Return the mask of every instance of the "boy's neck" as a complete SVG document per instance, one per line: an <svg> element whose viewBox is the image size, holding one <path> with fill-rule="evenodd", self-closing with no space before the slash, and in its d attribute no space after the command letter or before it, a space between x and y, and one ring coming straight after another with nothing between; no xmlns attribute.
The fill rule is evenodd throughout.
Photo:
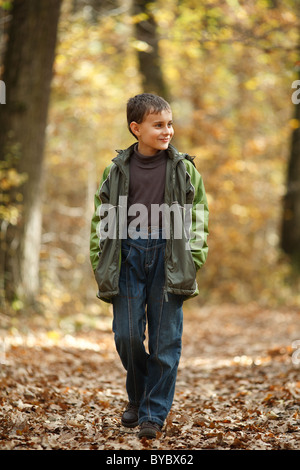
<svg viewBox="0 0 300 470"><path fill-rule="evenodd" d="M138 144L136 144L134 148L134 151L136 155L141 157L142 158L149 158L158 156L164 154L165 150L158 150L154 153L150 154L146 154L141 152L140 151Z"/></svg>
<svg viewBox="0 0 300 470"><path fill-rule="evenodd" d="M143 151L143 147L142 149L140 145L138 142L136 149L139 154L146 157L150 157L155 155L161 151L159 150L153 150L153 152L147 151Z"/></svg>

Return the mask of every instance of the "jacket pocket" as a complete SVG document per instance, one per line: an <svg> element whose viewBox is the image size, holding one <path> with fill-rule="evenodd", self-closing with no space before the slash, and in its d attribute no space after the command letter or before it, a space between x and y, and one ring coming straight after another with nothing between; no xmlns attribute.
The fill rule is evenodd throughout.
<svg viewBox="0 0 300 470"><path fill-rule="evenodd" d="M196 280L196 267L190 249L186 249L186 241L183 239L179 240L173 240L172 243L171 256L168 262L167 269L167 284L169 289L173 289L185 295L189 295L191 293L195 290Z"/></svg>
<svg viewBox="0 0 300 470"><path fill-rule="evenodd" d="M115 240L106 240L103 247L98 263L95 273L95 277L100 291L103 292L107 292L107 293L116 291L118 288L118 275L119 271L118 266L119 254L119 250L117 244Z"/></svg>

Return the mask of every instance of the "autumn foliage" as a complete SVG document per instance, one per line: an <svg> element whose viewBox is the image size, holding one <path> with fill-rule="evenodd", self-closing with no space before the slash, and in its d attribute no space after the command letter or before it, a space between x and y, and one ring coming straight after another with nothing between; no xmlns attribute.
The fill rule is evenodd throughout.
<svg viewBox="0 0 300 470"><path fill-rule="evenodd" d="M293 304L299 301L289 266L279 248L280 228L290 134L295 123L292 117L291 86L295 73L297 30L296 11L283 1L277 8L270 8L267 2L242 2L237 8L230 2L217 2L213 5L194 5L193 1L177 2L154 2L148 5L157 22L162 69L174 114L175 144L181 150L196 156L196 164L204 179L210 206L209 260L198 278L201 288L200 303L229 301L238 302L257 301L264 304ZM141 80L136 57L137 50L146 47L135 39L133 25L144 18L130 15L131 11L125 7L116 13L107 11L92 21L92 10L85 8L72 14L67 1L61 17L48 134L44 207L44 229L41 259L41 268L44 291L58 291L58 302L75 296L79 300L94 297L93 281L88 258L88 242L89 222L93 209L93 195L104 167L115 156L115 149L126 147L132 140L125 124L125 103L130 96L141 91Z"/></svg>
<svg viewBox="0 0 300 470"><path fill-rule="evenodd" d="M109 317L96 315L76 316L78 330L74 330L74 317L66 315L58 326L51 320L34 319L36 327L32 330L32 320L22 318L6 339L6 352L0 350L0 448L14 450L104 450L114 452L120 450L166 450L170 451L211 450L298 450L300 384L299 379L300 341L297 348L293 341L297 338L298 311L289 309L273 310L261 309L250 305L242 310L234 306L209 307L185 312L182 358L180 362L174 403L161 434L155 441L137 439L137 430L123 427L120 422L122 411L127 404L124 389L125 375L115 350Z"/></svg>

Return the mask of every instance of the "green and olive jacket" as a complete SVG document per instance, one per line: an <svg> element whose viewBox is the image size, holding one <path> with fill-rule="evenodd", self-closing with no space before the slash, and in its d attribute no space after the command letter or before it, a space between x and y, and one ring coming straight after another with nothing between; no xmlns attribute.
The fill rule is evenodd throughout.
<svg viewBox="0 0 300 470"><path fill-rule="evenodd" d="M189 208L190 231L191 235L187 235L186 228L182 230L182 236L174 236L175 227L174 226L173 217L169 217L169 235L166 239L165 258L165 281L164 290L166 295L170 293L182 295L184 299L197 295L199 291L195 273L205 264L208 252L207 238L208 232L208 205L202 178L195 166L192 157L178 152L171 144L168 149L168 158L166 170L165 203L168 207ZM121 218L119 213L120 209L120 196L128 196L129 188L129 161L135 144L124 150L120 150L109 166L105 169L97 192L95 196L95 209L91 223L90 256L92 266L98 286L98 297L105 301L111 302L112 297L119 293L119 277L121 262L121 248L122 236L118 236L121 231L119 226ZM99 230L100 220L102 216L100 208L104 203L115 210L114 219L116 226L114 232L115 236L101 238ZM185 228L187 224L182 224Z"/></svg>

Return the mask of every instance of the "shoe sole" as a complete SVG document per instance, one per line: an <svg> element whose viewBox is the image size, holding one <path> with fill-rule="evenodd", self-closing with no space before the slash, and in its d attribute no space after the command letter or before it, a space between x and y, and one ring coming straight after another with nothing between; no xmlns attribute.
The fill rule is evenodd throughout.
<svg viewBox="0 0 300 470"><path fill-rule="evenodd" d="M155 434L149 433L140 432L138 435L139 439L140 438L155 439L157 436L156 431Z"/></svg>

